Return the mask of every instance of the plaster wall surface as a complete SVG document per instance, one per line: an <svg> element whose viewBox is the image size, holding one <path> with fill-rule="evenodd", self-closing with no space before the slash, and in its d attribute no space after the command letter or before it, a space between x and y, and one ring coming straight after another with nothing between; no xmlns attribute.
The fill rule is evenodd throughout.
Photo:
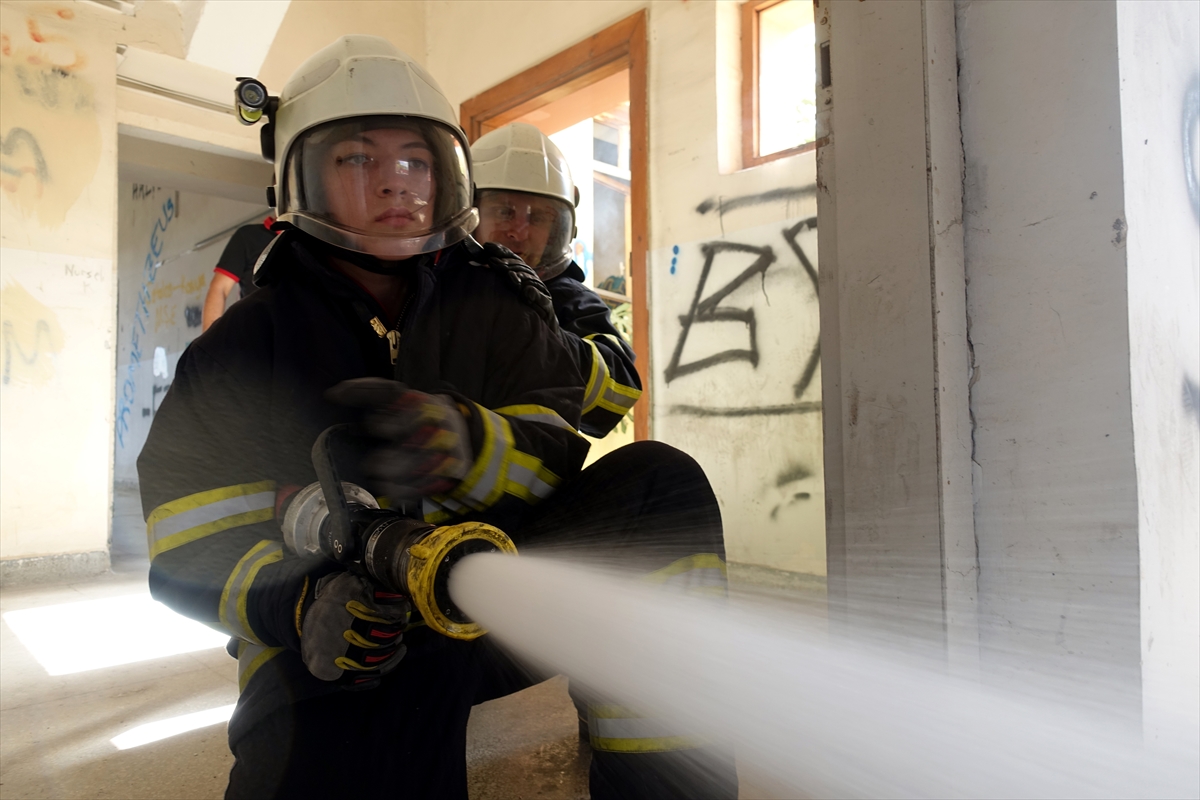
<svg viewBox="0 0 1200 800"><path fill-rule="evenodd" d="M1200 380L1200 146L1200 51L1195 34L1200 28L1200 7L1190 2L1142 3L1117 3L1121 122L1125 212L1129 228L1126 249L1132 414L1137 486L1137 509L1141 599L1141 652L1146 730L1153 739L1189 736L1195 753L1200 729L1200 585L1200 407L1197 385ZM1182 730L1171 728L1168 720L1182 709L1192 716Z"/></svg>
<svg viewBox="0 0 1200 800"><path fill-rule="evenodd" d="M121 182L118 190L118 311L116 345L114 479L119 485L137 484L136 459L147 436L155 414L173 380L178 359L189 343L201 334L201 311L213 270L229 237L223 238L197 252L181 255L200 241L267 210L265 206L141 184ZM237 300L237 288L230 299Z"/></svg>
<svg viewBox="0 0 1200 800"><path fill-rule="evenodd" d="M426 61L426 3L422 0L396 0L389 2L374 0L304 0L290 3L257 75L272 93L277 94L295 69L314 53L346 34L369 34L385 38L420 62Z"/></svg>
<svg viewBox="0 0 1200 800"><path fill-rule="evenodd" d="M970 404L974 421L975 517L980 567L981 643L991 666L1023 669L1043 660L1081 669L1087 661L1104 662L1135 682L1141 653L1138 637L1138 504L1130 389L1130 341L1127 300L1128 225L1122 171L1122 123L1117 68L1117 14L1114 2L1041 3L1033 15L1026 4L959 2L957 9L960 102L965 163L964 207L968 316L974 363Z"/></svg>
<svg viewBox="0 0 1200 800"><path fill-rule="evenodd" d="M812 152L730 173L717 130L730 131L728 115L741 113L726 97L729 82L739 80L737 4L729 2L619 2L431 2L428 7L426 66L455 104L463 101L646 7L648 15L649 59L650 214L648 274L651 314L652 363L638 366L652 390L652 437L683 448L703 465L722 506L729 560L819 575L825 571L819 366L814 357L817 333L815 220L815 171ZM715 306L754 315L755 343L747 322L706 322L697 304L730 290ZM738 276L766 253L765 262L747 279ZM807 270L793 246L802 248L813 272ZM705 278L706 247L715 252ZM681 348L677 368L670 370L676 348Z"/></svg>
<svg viewBox="0 0 1200 800"><path fill-rule="evenodd" d="M3 346L0 350L0 483L0 558L9 559L57 553L92 553L106 550L111 483L112 400L116 153L114 30L95 23L73 3L21 5L0 3L0 30L6 43L0 57L0 137L4 138L0 181L0 314L3 318Z"/></svg>
<svg viewBox="0 0 1200 800"><path fill-rule="evenodd" d="M603 2L588 0L562 0L558 2L531 2L527 0L432 0L424 4L426 17L424 65L456 108L464 101L596 33L650 4L643 0L610 0Z"/></svg>

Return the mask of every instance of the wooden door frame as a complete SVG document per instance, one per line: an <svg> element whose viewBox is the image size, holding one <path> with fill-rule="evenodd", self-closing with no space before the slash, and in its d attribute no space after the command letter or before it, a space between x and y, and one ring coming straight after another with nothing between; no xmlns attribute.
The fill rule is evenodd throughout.
<svg viewBox="0 0 1200 800"><path fill-rule="evenodd" d="M649 149L647 61L648 55L646 13L643 9L581 42L463 102L460 107L460 123L472 143L487 131L507 124L529 113L628 68L630 106L631 242L629 273L632 285L633 346L643 384L643 394L633 410L635 440L650 438L650 391L651 359L649 335L647 269Z"/></svg>

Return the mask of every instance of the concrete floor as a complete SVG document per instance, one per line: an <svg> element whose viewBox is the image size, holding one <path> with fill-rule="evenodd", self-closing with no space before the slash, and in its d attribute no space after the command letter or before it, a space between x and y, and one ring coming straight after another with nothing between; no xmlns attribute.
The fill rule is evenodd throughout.
<svg viewBox="0 0 1200 800"><path fill-rule="evenodd" d="M227 706L237 701L236 662L219 646L141 660L134 663L52 675L17 636L8 620L0 626L0 797L4 800L94 798L222 798L232 758L227 748L223 721L126 749L119 749L112 739L149 723ZM517 694L475 707L468 730L467 755L471 800L586 800L590 750L579 742L577 718L563 678L556 678ZM111 573L81 583L0 589L0 615L69 603L145 595L148 564L141 508L135 493L127 489L115 494ZM136 635L133 631L107 636L94 630L74 631L68 622L54 628L51 648L73 660L72 646L84 650L102 649L107 641L118 641L120 653ZM767 782L741 769L741 798L786 797ZM120 620L97 619L91 627L119 626ZM80 635L92 634L91 645L79 647Z"/></svg>
<svg viewBox="0 0 1200 800"><path fill-rule="evenodd" d="M227 749L223 722L125 750L118 750L111 739L145 723L225 706L237 701L236 664L220 647L52 677L6 623L0 630L0 797L10 800L21 798L221 798L232 759ZM561 677L519 693L475 708L468 731L469 788L473 800L528 798L571 800L587 798L588 749L579 745L576 715ZM7 589L0 593L0 615L19 610L145 593L145 570L118 571L81 584ZM62 648L72 648L71 631L62 631Z"/></svg>

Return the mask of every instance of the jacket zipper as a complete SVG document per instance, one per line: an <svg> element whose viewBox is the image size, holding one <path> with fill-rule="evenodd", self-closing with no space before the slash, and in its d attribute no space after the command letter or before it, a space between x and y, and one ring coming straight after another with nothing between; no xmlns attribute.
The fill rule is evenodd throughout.
<svg viewBox="0 0 1200 800"><path fill-rule="evenodd" d="M399 356L401 336L400 331L413 295L416 291L410 290L409 294L405 301L394 327L389 330L378 316L374 316L369 323L373 330L380 339L387 339L391 363L394 367L397 362Z"/></svg>

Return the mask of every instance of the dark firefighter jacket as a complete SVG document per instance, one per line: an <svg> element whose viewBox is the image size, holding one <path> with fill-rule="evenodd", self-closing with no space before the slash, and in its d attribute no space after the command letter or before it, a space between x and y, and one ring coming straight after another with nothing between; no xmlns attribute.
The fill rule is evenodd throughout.
<svg viewBox="0 0 1200 800"><path fill-rule="evenodd" d="M151 595L183 614L230 633L237 641L242 701L233 723L246 727L278 705L333 690L307 673L300 658L296 606L304 580L330 569L327 564L285 553L276 514L276 489L305 486L317 479L309 455L316 436L331 424L352 421L350 412L325 400L324 391L344 380L368 376L394 378L420 391L452 394L468 404L475 465L456 491L425 503L425 519L437 522L469 514L502 527L517 525L523 512L580 469L589 445L577 432L584 385L570 352L497 270L468 263L481 257L479 246L470 240L417 260L413 295L402 325L398 362L392 366L388 341L371 329L370 316L388 319L366 290L314 257L320 246L303 234L291 230L276 238L255 279L261 289L232 307L181 355L174 381L155 418L138 466L151 558ZM422 638L435 648L441 638L422 628L409 648L420 650Z"/></svg>
<svg viewBox="0 0 1200 800"><path fill-rule="evenodd" d="M634 353L612 324L608 307L598 295L582 283L585 274L573 261L565 271L545 282L551 294L555 312L564 336L576 357L586 388L580 430L593 437L601 438L608 434L629 412L641 395L641 382L634 363Z"/></svg>

